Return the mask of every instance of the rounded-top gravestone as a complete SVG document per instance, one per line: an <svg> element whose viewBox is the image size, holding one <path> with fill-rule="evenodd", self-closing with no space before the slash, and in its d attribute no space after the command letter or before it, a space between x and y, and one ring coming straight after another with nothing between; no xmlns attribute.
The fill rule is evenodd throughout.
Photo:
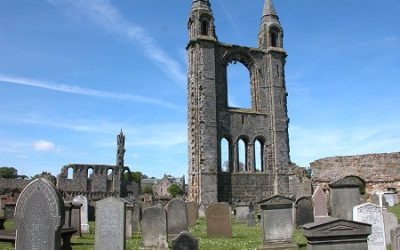
<svg viewBox="0 0 400 250"><path fill-rule="evenodd" d="M155 206L147 208L143 211L142 217L141 230L141 243L143 248L158 249L168 249L167 236L167 218L165 210L163 208Z"/></svg>
<svg viewBox="0 0 400 250"><path fill-rule="evenodd" d="M175 237L180 233L184 231L188 231L188 222L187 209L185 201L182 199L173 198L167 205L167 217L168 233L169 237Z"/></svg>
<svg viewBox="0 0 400 250"><path fill-rule="evenodd" d="M89 233L88 214L88 202L86 197L81 195L77 196L73 199L73 202L80 204L82 204L80 212L81 228L81 232L84 233Z"/></svg>

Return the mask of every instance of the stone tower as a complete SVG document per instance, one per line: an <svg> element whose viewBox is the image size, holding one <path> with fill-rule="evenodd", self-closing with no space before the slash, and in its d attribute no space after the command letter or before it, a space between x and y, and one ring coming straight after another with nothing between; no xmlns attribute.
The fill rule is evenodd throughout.
<svg viewBox="0 0 400 250"><path fill-rule="evenodd" d="M188 73L188 124L189 156L189 199L197 202L204 207L211 203L216 201L233 203L238 200L250 202L258 201L275 194L289 194L288 168L289 162L288 120L284 69L286 53L283 47L283 31L271 0L265 0L258 40L259 48L252 48L221 43L217 39L214 23L214 19L209 0L193 0L192 7L188 23L189 35L189 42L187 46L189 64ZM249 86L251 94L251 108L245 109L235 108L228 106L228 92L227 69L230 63L240 62L249 70L250 78ZM223 167L221 161L221 143L223 139L228 142L228 160ZM239 161L239 141L244 144L245 157L244 161ZM255 157L257 153L261 159L261 166L256 170ZM255 142L258 142L260 152L256 153Z"/></svg>

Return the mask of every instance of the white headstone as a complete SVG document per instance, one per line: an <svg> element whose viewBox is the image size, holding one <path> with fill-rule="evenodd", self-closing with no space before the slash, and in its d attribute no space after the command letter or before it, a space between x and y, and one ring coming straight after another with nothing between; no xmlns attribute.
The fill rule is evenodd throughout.
<svg viewBox="0 0 400 250"><path fill-rule="evenodd" d="M369 203L364 203L353 208L353 220L356 221L371 224L372 226L372 233L368 237L368 249L375 250L386 250L386 246L384 226L382 207L375 204Z"/></svg>
<svg viewBox="0 0 400 250"><path fill-rule="evenodd" d="M77 196L72 200L76 203L82 204L81 211L81 232L84 233L89 233L88 214L88 202L86 197L81 195Z"/></svg>

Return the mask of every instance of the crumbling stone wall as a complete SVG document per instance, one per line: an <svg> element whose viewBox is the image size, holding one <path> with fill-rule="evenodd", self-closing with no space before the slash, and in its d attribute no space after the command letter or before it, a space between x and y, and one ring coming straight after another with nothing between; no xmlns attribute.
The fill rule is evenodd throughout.
<svg viewBox="0 0 400 250"><path fill-rule="evenodd" d="M11 192L15 191L19 193L31 182L31 180L19 179L6 179L0 178L0 192Z"/></svg>
<svg viewBox="0 0 400 250"><path fill-rule="evenodd" d="M398 191L400 191L400 152L395 153L373 154L350 156L331 157L320 159L315 161L310 164L313 174L312 178L313 186L317 186L320 185L327 188L328 183L338 180L346 176L351 176L349 175L357 176L364 180L366 184L366 192L371 194L378 190L386 191L389 188L394 188Z"/></svg>

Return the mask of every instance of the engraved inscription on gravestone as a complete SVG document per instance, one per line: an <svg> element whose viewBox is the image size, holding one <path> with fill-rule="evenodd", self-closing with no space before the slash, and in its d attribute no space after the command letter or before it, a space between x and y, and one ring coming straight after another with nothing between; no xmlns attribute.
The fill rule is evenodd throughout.
<svg viewBox="0 0 400 250"><path fill-rule="evenodd" d="M206 216L207 234L209 237L216 236L228 237L232 237L231 211L230 207L228 203L212 203L207 207L206 212Z"/></svg>
<svg viewBox="0 0 400 250"><path fill-rule="evenodd" d="M59 193L53 183L46 179L42 178L39 178L32 182L24 189L19 197L15 211L16 227L16 249L23 250L52 250L61 248L61 229L64 222L64 204Z"/></svg>

